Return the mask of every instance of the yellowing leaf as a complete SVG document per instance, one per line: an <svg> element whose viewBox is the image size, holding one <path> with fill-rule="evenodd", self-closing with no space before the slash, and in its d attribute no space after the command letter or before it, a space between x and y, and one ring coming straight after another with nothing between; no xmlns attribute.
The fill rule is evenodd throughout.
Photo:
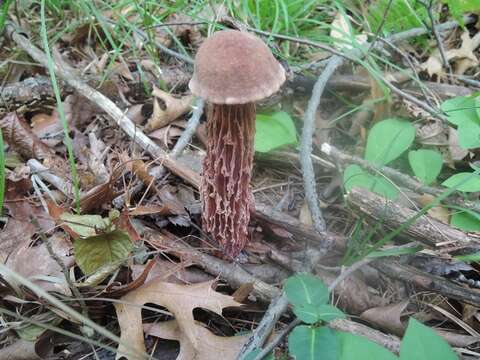
<svg viewBox="0 0 480 360"><path fill-rule="evenodd" d="M90 237L77 239L74 243L75 255L75 259L82 272L87 275L91 275L104 266L119 264L127 258L133 247L133 245L128 234L120 230L115 230L110 232Z"/></svg>
<svg viewBox="0 0 480 360"><path fill-rule="evenodd" d="M240 306L241 304L235 301L229 296L218 293L212 289L214 281L210 281L192 285L182 285L158 281L161 278L155 278L142 286L122 297L120 303L115 304L118 319L121 331L121 343L117 352L117 359L132 353L145 353L144 330L142 325L141 308L145 303L155 303L168 309L176 319L161 323L153 327L147 327L147 331L153 335L169 339L174 339L180 341L180 354L176 360L188 360L192 359L201 360L211 359L213 354L218 358L225 360L234 359L247 337L217 337L193 319L193 308L203 308L221 314L223 308ZM122 344L129 344L127 348ZM130 356L129 360L134 359Z"/></svg>

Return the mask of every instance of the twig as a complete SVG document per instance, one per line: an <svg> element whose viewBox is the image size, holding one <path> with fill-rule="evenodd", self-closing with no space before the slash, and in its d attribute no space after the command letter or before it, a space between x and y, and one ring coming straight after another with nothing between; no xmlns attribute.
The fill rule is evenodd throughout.
<svg viewBox="0 0 480 360"><path fill-rule="evenodd" d="M390 259L385 259L379 258L371 265L381 272L389 276L402 281L406 281L415 285L423 289L444 295L446 297L460 301L477 307L480 302L480 295L478 292L453 282L440 276L430 274L408 265L404 265Z"/></svg>
<svg viewBox="0 0 480 360"><path fill-rule="evenodd" d="M29 166L31 173L35 174L42 179L48 182L64 194L66 197L70 198L74 197L72 195L71 186L59 177L51 173L48 168L35 159L31 159L27 161L27 165Z"/></svg>
<svg viewBox="0 0 480 360"><path fill-rule="evenodd" d="M196 130L200 122L200 119L203 113L205 103L203 99L197 98L195 105L193 106L193 110L192 114L187 123L186 127L177 141L174 147L170 153L169 152L169 157L173 160L177 159L181 155L183 151L190 141ZM165 168L162 164L156 167L151 169L150 174L156 178L160 178L164 176L165 172Z"/></svg>
<svg viewBox="0 0 480 360"><path fill-rule="evenodd" d="M302 322L299 318L295 318L292 322L285 327L275 338L274 340L273 340L264 347L254 359L255 360L261 360L267 356L270 352L274 350L276 346L278 346L281 342L296 326L301 324Z"/></svg>
<svg viewBox="0 0 480 360"><path fill-rule="evenodd" d="M121 129L155 159L159 161L172 172L197 187L200 182L199 176L190 169L176 162L172 159L157 145L141 131L137 129L134 123L108 98L98 91L76 78L73 74L75 73L73 69L68 69L55 63L55 72L71 86L87 99L95 104L109 115ZM33 45L28 38L24 36L24 32L20 31L13 25L10 22L6 27L7 35L34 59L46 67L48 62L45 54Z"/></svg>
<svg viewBox="0 0 480 360"><path fill-rule="evenodd" d="M174 159L181 155L185 147L187 146L195 132L200 122L200 119L203 113L204 109L205 102L200 98L198 98L193 108L192 114L187 123L187 125L180 137L178 139L175 145L169 155Z"/></svg>
<svg viewBox="0 0 480 360"><path fill-rule="evenodd" d="M271 302L261 321L252 333L252 334L242 348L236 359L238 360L242 360L250 353L256 349L261 349L268 337L271 333L276 323L287 309L289 302L284 292L282 295ZM266 349L263 349L260 354L257 355L255 359L262 359L261 354ZM268 354L270 350L265 353Z"/></svg>
<svg viewBox="0 0 480 360"><path fill-rule="evenodd" d="M329 61L326 67L315 84L304 117L304 121L300 149L300 158L304 184L306 201L310 210L314 227L317 232L322 233L326 231L326 225L321 212L318 202L318 197L316 189L316 184L313 164L311 159L312 147L312 140L315 124L316 112L319 105L322 94L329 79L339 66L343 65L343 58L339 56L334 55Z"/></svg>
<svg viewBox="0 0 480 360"><path fill-rule="evenodd" d="M419 2L426 8L431 24L432 31L434 35L442 60L442 61L447 69L450 76L454 74L451 66L446 55L445 49L436 24L436 20L432 10L434 4L434 0L430 0L428 5L422 1Z"/></svg>

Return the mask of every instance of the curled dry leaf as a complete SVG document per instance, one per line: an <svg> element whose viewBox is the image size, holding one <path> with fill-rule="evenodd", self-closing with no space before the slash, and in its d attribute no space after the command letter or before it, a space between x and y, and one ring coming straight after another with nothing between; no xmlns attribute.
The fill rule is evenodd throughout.
<svg viewBox="0 0 480 360"><path fill-rule="evenodd" d="M27 159L34 158L42 160L55 157L54 151L41 141L33 132L23 118L19 117L14 111L4 116L0 121L0 127L2 130L5 142L9 144L13 150L14 150L23 157Z"/></svg>
<svg viewBox="0 0 480 360"><path fill-rule="evenodd" d="M401 321L401 317L403 312L409 304L409 300L408 299L398 303L369 309L363 312L360 316L362 319L367 321L377 326L381 329L390 333L400 336L402 335L405 329L405 325Z"/></svg>
<svg viewBox="0 0 480 360"><path fill-rule="evenodd" d="M449 211L447 208L440 206L435 206L428 210L428 215L435 219L443 222L448 224L449 223L450 215ZM433 202L436 198L434 196L427 194L422 194L418 199L418 201L422 207L426 206Z"/></svg>
<svg viewBox="0 0 480 360"><path fill-rule="evenodd" d="M452 161L458 161L464 159L468 154L468 150L461 148L459 142L458 130L453 128L454 127L449 127L448 136L448 148L450 156Z"/></svg>
<svg viewBox="0 0 480 360"><path fill-rule="evenodd" d="M215 281L205 282L193 285L181 285L163 282L159 278L155 278L135 290L122 297L120 303L116 303L115 307L121 331L121 341L117 354L117 359L126 356L130 360L140 358L141 354L145 354L146 350L144 342L144 331L142 323L141 307L147 303L155 303L168 309L176 319L161 323L158 328L154 328L154 333L161 337L178 340L180 344L180 354L176 360L198 359L196 360L211 359L212 352L219 356L219 349L224 349L221 356L223 360L235 359L236 354L247 338L243 336L243 341L238 336L221 338L214 335L194 320L193 313L194 308L203 308L221 315L223 309L227 307L237 307L241 305L230 297L217 292L211 288ZM234 357L229 351L235 348Z"/></svg>
<svg viewBox="0 0 480 360"><path fill-rule="evenodd" d="M160 141L159 145L166 149L170 147L173 143L175 138L178 138L182 134L184 129L186 125L186 121L182 120L177 120L166 126L159 129L153 131L149 133L149 137Z"/></svg>
<svg viewBox="0 0 480 360"><path fill-rule="evenodd" d="M194 96L188 95L178 98L155 87L153 91L154 99L153 113L146 125L146 131L149 132L167 125L182 115L190 111L193 98Z"/></svg>

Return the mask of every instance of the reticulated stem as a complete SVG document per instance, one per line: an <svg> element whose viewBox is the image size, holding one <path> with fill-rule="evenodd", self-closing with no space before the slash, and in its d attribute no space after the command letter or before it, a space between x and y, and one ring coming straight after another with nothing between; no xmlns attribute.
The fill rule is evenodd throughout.
<svg viewBox="0 0 480 360"><path fill-rule="evenodd" d="M254 150L255 118L255 107L253 103L239 105L232 105L214 104L209 106L207 117L207 131L208 137L207 154L203 164L203 173L201 191L203 208L202 217L202 223L204 231L217 241L226 255L236 257L244 247L248 240L248 226L250 218L250 211L253 204L250 187Z"/></svg>

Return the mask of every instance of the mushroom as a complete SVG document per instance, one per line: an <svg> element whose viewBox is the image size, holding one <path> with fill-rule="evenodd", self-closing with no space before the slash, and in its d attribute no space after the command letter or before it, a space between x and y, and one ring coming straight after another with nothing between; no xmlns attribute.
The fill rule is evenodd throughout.
<svg viewBox="0 0 480 360"><path fill-rule="evenodd" d="M203 165L203 172L201 188L202 206L202 229L219 243L224 253L229 256L236 257L248 242L248 227L253 201L250 185L253 164L255 125L255 102L271 95L277 91L285 80L285 70L276 60L267 46L258 38L248 33L234 30L227 30L214 33L200 46L195 59L194 73L189 85L193 94L202 98L207 102L207 133L208 139L207 152Z"/></svg>

